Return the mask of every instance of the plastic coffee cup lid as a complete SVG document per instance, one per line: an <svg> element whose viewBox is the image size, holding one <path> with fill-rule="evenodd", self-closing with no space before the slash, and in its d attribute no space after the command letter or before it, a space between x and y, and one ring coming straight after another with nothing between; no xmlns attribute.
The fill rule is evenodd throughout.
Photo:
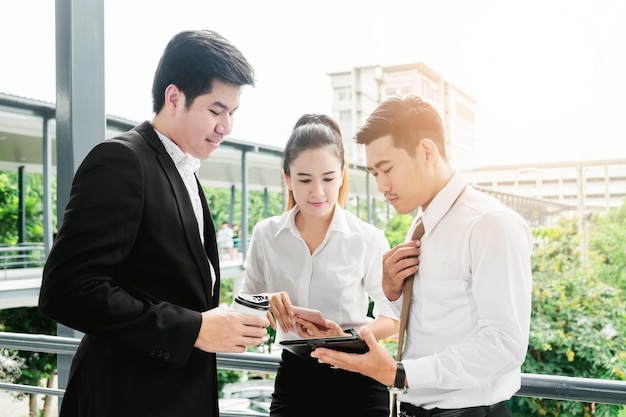
<svg viewBox="0 0 626 417"><path fill-rule="evenodd" d="M237 295L234 301L237 303L250 308L266 311L270 309L269 303L269 299L267 295L261 294L241 294Z"/></svg>

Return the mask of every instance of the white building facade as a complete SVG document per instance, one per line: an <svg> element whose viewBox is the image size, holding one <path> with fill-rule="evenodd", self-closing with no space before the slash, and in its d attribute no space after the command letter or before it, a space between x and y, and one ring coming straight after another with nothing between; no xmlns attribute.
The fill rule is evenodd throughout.
<svg viewBox="0 0 626 417"><path fill-rule="evenodd" d="M626 200L626 159L614 159L612 160L596 160L565 162L509 165L484 167L462 172L466 179L474 186L500 192L535 198L572 206L585 213L594 212L604 212L620 207Z"/></svg>

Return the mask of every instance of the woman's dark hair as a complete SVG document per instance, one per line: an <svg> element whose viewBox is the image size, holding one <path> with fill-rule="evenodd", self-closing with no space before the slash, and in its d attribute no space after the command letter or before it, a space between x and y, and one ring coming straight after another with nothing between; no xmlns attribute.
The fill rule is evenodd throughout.
<svg viewBox="0 0 626 417"><path fill-rule="evenodd" d="M283 170L287 176L291 177L290 166L295 159L305 150L314 150L324 148L336 156L341 163L341 167L343 182L339 191L338 202L340 206L344 206L346 201L349 187L348 171L345 158L345 152L341 132L339 126L335 120L328 116L323 114L310 113L304 115L299 118L295 125L291 135L286 144L283 155ZM289 210L295 206L295 200L292 192L289 191L285 210Z"/></svg>
<svg viewBox="0 0 626 417"><path fill-rule="evenodd" d="M185 106L190 107L196 97L211 92L214 79L234 86L250 85L254 86L254 70L240 51L226 39L214 31L206 30L184 31L177 34L170 40L163 53L155 73L152 89L153 110L156 115L164 106L164 91L171 83L185 94L186 99Z"/></svg>

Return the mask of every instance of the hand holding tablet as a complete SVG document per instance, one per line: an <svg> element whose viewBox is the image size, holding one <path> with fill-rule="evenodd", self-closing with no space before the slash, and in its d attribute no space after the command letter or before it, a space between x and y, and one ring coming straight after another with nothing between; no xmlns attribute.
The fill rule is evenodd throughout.
<svg viewBox="0 0 626 417"><path fill-rule="evenodd" d="M303 358L308 359L314 359L310 355L313 350L318 347L324 347L350 353L365 353L369 351L369 348L364 340L361 339L357 332L353 329L345 330L346 336L338 336L290 340L286 340L279 342L282 347Z"/></svg>

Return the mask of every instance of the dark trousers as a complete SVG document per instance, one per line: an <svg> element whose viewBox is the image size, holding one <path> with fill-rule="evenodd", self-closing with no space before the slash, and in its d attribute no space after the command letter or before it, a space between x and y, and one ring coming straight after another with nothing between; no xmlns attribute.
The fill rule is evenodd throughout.
<svg viewBox="0 0 626 417"><path fill-rule="evenodd" d="M428 410L421 407L417 407L409 403L400 403L400 417L484 417L488 416L497 417L511 417L511 414L504 401L493 405L454 409L442 409L436 408Z"/></svg>
<svg viewBox="0 0 626 417"><path fill-rule="evenodd" d="M316 360L303 359L285 350L282 353L282 359L276 374L275 387L270 408L270 417L342 417L347 416L370 417L389 417L389 392L385 386L374 380L360 374L332 368L328 365L319 364Z"/></svg>

